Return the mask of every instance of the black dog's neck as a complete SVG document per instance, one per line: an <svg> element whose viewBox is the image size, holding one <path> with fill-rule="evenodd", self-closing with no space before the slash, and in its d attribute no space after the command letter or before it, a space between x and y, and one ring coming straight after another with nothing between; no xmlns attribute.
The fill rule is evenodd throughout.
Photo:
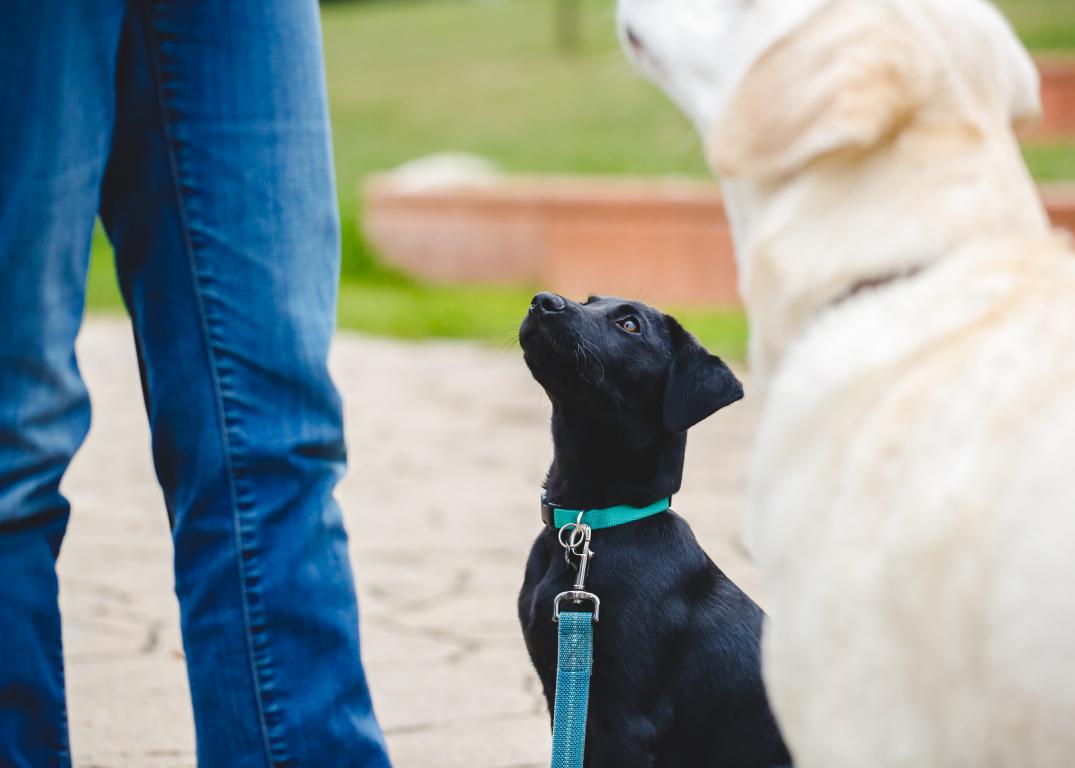
<svg viewBox="0 0 1075 768"><path fill-rule="evenodd" d="M681 483L687 433L670 434L652 425L652 420L625 413L610 421L606 414L591 413L585 405L554 402L552 420L554 456L546 481L546 496L551 503L571 509L596 509L619 505L643 506L671 496L678 491Z"/></svg>

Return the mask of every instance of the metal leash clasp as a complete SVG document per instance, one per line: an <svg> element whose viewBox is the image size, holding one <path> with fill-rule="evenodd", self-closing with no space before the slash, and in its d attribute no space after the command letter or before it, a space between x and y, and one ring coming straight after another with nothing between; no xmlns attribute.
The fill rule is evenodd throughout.
<svg viewBox="0 0 1075 768"><path fill-rule="evenodd" d="M580 512L576 522L566 524L559 529L558 538L565 551L565 561L578 569L573 589L558 594L554 599L553 614L553 621L558 623L560 614L560 604L562 600L569 600L576 603L588 601L593 604L593 622L599 621L600 599L594 594L585 590L585 581L589 570L590 560L596 554L590 547L592 531L591 527L581 522L584 512ZM566 531L570 531L570 537L566 542L564 537ZM572 561L572 555L579 559L576 566Z"/></svg>

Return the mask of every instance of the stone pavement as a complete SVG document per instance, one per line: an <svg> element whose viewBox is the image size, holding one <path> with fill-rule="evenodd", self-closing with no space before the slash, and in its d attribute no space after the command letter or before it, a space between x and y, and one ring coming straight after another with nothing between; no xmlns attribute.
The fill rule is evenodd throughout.
<svg viewBox="0 0 1075 768"><path fill-rule="evenodd" d="M547 403L512 345L499 350L465 343L401 343L340 334L333 352L333 368L345 402L352 468L337 492L347 519L362 611L363 650L378 711L397 768L521 768L547 765L550 743L547 714L516 623L514 602L529 546L539 527L537 494L550 454ZM80 340L81 364L95 403L93 427L65 482L74 508L60 563L72 743L77 768L188 768L194 765L193 730L171 573L171 550L165 512L151 468L148 436L128 327L121 319L89 319ZM692 431L684 490L674 507L688 517L711 556L743 587L756 594L757 577L744 556L738 533L746 451L757 410L749 398Z"/></svg>

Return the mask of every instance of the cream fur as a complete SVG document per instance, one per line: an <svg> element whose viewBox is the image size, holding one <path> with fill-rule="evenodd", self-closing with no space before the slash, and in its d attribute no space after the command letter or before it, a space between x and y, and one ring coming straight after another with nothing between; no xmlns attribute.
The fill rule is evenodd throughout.
<svg viewBox="0 0 1075 768"><path fill-rule="evenodd" d="M1075 760L1075 265L1067 240L1052 233L1012 131L1039 113L1037 72L999 13L977 0L620 0L620 22L644 43L633 55L695 121L724 185L752 330L751 364L769 394L753 458L748 529L751 547L762 569L771 617L765 636L765 675L799 768L1069 767ZM907 277L845 297L862 280L909 273Z"/></svg>

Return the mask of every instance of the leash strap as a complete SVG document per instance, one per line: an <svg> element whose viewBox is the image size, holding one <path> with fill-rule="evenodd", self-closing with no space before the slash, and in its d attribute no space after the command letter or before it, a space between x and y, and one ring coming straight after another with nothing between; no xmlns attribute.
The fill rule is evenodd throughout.
<svg viewBox="0 0 1075 768"><path fill-rule="evenodd" d="M594 614L590 612L564 612L559 614L557 671L554 708L552 768L582 768L583 764L590 681L592 665L593 629Z"/></svg>

